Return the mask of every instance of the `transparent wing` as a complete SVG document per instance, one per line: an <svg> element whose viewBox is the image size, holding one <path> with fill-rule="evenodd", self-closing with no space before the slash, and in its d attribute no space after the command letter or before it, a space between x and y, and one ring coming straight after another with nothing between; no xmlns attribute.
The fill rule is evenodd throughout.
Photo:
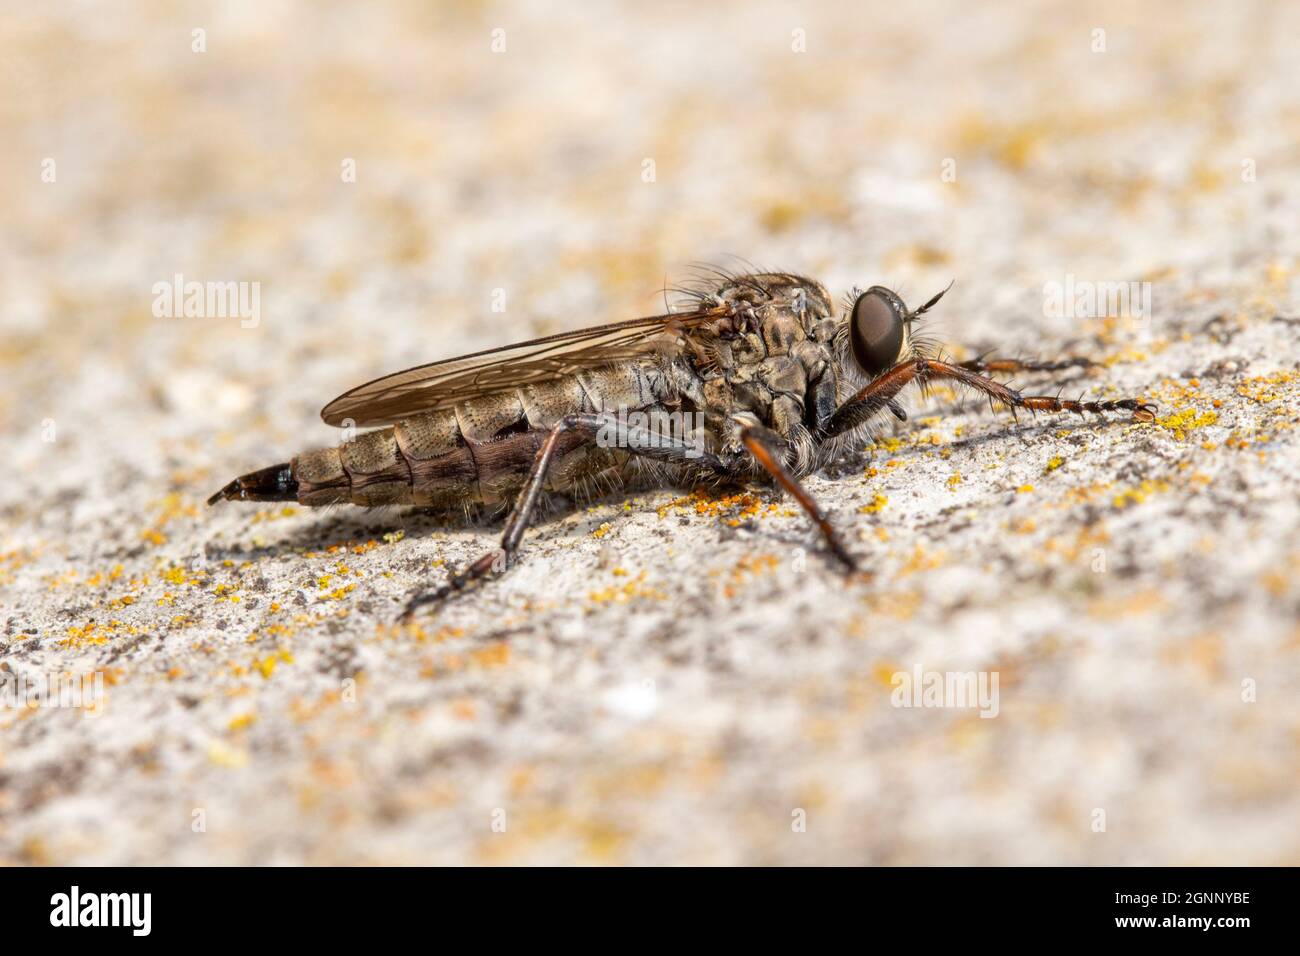
<svg viewBox="0 0 1300 956"><path fill-rule="evenodd" d="M375 380L344 393L323 407L321 417L328 425L341 425L348 421L359 427L390 424L418 413L449 406L487 394L542 383L580 371L638 358L671 341L729 315L725 306L711 309L659 315L567 332L407 369Z"/></svg>

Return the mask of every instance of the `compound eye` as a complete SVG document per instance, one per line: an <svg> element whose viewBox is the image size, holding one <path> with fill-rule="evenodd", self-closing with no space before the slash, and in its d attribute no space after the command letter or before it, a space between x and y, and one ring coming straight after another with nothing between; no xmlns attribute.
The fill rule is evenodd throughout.
<svg viewBox="0 0 1300 956"><path fill-rule="evenodd" d="M904 341L904 320L902 303L887 289L874 287L858 297L853 307L850 322L850 341L855 360L864 371L871 375L880 375L898 362Z"/></svg>

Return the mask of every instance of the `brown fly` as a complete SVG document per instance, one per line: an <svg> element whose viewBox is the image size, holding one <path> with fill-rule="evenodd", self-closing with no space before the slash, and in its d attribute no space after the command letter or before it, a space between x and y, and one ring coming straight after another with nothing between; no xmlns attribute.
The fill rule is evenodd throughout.
<svg viewBox="0 0 1300 956"><path fill-rule="evenodd" d="M507 569L546 494L581 496L602 488L705 485L758 479L774 481L797 501L817 526L830 554L850 571L857 563L820 507L799 481L859 444L875 418L886 412L907 419L896 398L906 386L948 381L1010 408L1057 412L1129 411L1136 420L1152 421L1155 406L1135 400L1078 401L1022 393L986 373L1059 371L1094 364L1080 359L1046 362L1008 360L948 362L916 334L914 325L948 290L910 311L895 292L880 286L850 293L837 319L827 290L817 281L787 273L734 274L717 270L701 287L685 290L682 306L664 314L565 333L408 369L355 388L326 405L321 416L329 425L378 427L334 448L313 450L231 481L208 500L296 501L304 505L412 505L456 513L512 503L499 547L452 575L442 587L413 596L405 615Z"/></svg>

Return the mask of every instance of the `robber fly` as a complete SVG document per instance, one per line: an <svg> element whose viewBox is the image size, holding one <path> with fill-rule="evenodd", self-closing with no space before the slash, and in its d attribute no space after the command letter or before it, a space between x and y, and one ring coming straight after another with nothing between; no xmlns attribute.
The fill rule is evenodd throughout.
<svg viewBox="0 0 1300 956"><path fill-rule="evenodd" d="M719 271L696 287L679 290L686 299L663 314L569 332L408 369L354 388L323 407L322 418L330 425L381 426L335 448L306 451L292 460L241 476L213 495L208 502L294 500L307 507L351 503L364 506L411 505L452 512L513 502L499 546L451 576L443 587L414 596L404 616L506 569L544 496L606 487L697 486L758 479L774 481L798 502L819 530L830 554L849 571L857 562L800 480L860 443L873 420L886 413L907 419L896 398L906 386L948 381L1015 410L1096 413L1124 410L1141 422L1154 419L1154 406L1131 399L1084 402L1022 393L986 373L1047 372L1094 364L1086 360L947 362L915 332L915 323L938 303L946 289L915 310L882 285L849 294L837 319L826 287L801 275L767 272L741 274ZM690 440L669 422L685 414L702 423Z"/></svg>

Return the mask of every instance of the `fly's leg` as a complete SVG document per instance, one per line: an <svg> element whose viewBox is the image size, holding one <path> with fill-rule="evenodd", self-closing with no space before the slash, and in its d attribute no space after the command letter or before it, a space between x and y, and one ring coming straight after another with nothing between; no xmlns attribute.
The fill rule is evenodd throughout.
<svg viewBox="0 0 1300 956"><path fill-rule="evenodd" d="M786 492L795 498L819 529L831 553L851 572L857 570L856 562L843 545L825 513L818 504L785 467L782 460L786 443L779 435L761 426L750 426L742 429L740 435L741 440L755 460L776 479Z"/></svg>
<svg viewBox="0 0 1300 956"><path fill-rule="evenodd" d="M536 454L527 479L516 500L505 525L499 548L483 555L456 573L441 588L417 596L410 601L401 617L406 621L421 607L437 603L486 579L507 570L535 513L549 469L553 462L557 443L564 433L577 429L590 431L594 440L602 428L609 428L613 438L611 444L641 456L676 463L686 463L721 472L727 470L720 458L683 441L672 439L645 428L628 426L626 421L599 414L586 413L569 415L557 422Z"/></svg>
<svg viewBox="0 0 1300 956"><path fill-rule="evenodd" d="M1014 410L1022 408L1032 411L1073 412L1081 415L1087 412L1098 414L1121 410L1131 411L1137 421L1153 421L1156 406L1133 399L1094 401L1069 400L1051 396L1027 396L1004 384L958 365L930 359L919 359L900 364L872 381L836 411L820 430L817 437L824 440L853 429L865 423L881 411L902 388L914 381L924 384L936 380L950 380L978 391L988 397L991 403L1000 402Z"/></svg>
<svg viewBox="0 0 1300 956"><path fill-rule="evenodd" d="M956 364L959 368L978 373L1012 373L1057 372L1072 369L1089 369L1099 367L1099 363L1085 358L1073 358L1049 362L1012 359L990 359L983 355L978 358Z"/></svg>

